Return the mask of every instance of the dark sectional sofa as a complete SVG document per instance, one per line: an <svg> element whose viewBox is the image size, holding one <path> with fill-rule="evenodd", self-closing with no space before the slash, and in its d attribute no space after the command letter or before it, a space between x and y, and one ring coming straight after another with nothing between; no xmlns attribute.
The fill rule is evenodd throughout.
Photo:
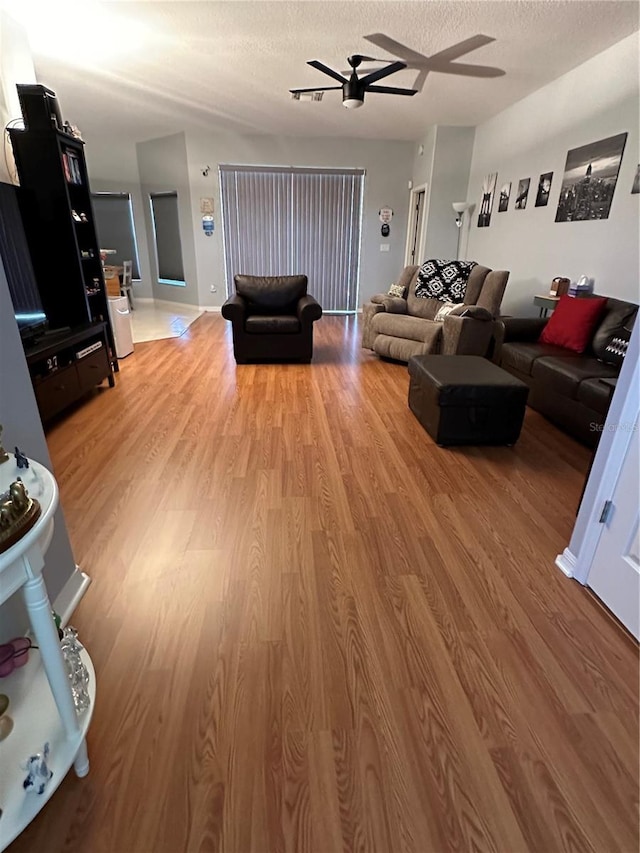
<svg viewBox="0 0 640 853"><path fill-rule="evenodd" d="M596 445L604 423L613 391L611 383L603 380L617 379L621 366L603 361L608 358L604 350L608 343L624 329L631 329L638 313L638 305L609 297L605 311L596 328L589 346L581 356L561 347L540 343L538 339L547 319L504 318L498 323L493 359L500 366L530 386L528 405L582 442L592 447Z"/></svg>

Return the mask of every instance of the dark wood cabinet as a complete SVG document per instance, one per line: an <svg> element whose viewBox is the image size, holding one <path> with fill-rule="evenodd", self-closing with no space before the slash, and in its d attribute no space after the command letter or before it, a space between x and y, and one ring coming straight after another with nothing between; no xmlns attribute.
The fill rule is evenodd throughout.
<svg viewBox="0 0 640 853"><path fill-rule="evenodd" d="M82 326L70 332L63 331L48 336L25 350L39 409L43 422L51 419L106 379L111 387L115 384L109 353L105 322Z"/></svg>

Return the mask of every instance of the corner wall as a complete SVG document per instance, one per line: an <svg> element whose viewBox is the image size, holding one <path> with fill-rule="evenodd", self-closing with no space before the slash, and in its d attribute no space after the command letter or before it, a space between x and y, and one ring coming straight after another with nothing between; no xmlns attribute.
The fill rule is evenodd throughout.
<svg viewBox="0 0 640 853"><path fill-rule="evenodd" d="M470 127L437 126L435 130L435 139L428 205L428 217L424 260L428 258L439 258L452 259L457 258L459 232L455 222L455 214L452 207L453 201L465 201L474 140L475 129Z"/></svg>
<svg viewBox="0 0 640 853"><path fill-rule="evenodd" d="M596 292L638 302L639 214L640 195L630 193L639 158L639 133L638 36L637 32L480 125L476 130L467 200L475 204L469 234L467 257L512 272L502 307L505 314L536 315L532 301L534 294L547 292L551 279L562 274L574 280L584 273L594 278ZM554 223L567 151L624 132L628 135L608 220ZM490 227L478 229L477 218L483 176L497 171L498 177ZM550 170L554 172L548 206L535 208L535 198L539 175ZM526 210L513 209L519 179L532 178ZM512 182L510 201L506 212L497 212L500 185Z"/></svg>
<svg viewBox="0 0 640 853"><path fill-rule="evenodd" d="M185 133L176 134L136 144L137 161L142 197L146 200L143 207L153 298L193 305L199 305L198 282L194 234L192 223L192 195L190 186ZM178 191L178 209L185 287L163 284L158 281L158 274L154 230L150 206L148 201L150 193Z"/></svg>
<svg viewBox="0 0 640 853"><path fill-rule="evenodd" d="M85 140L85 152L90 183L92 192L129 193L131 197L141 280L135 282L134 297L152 298L153 294L146 220L144 207L149 205L148 197L144 198L138 172L135 143L116 138L112 140L104 137L94 139L89 135Z"/></svg>
<svg viewBox="0 0 640 853"><path fill-rule="evenodd" d="M8 449L18 444L26 454L52 470L51 462L20 337L14 315L3 264L0 257L0 423L4 426L3 442ZM61 507L56 511L53 537L47 553L44 574L50 599L53 602L76 572L76 568ZM0 643L25 632L29 624L20 593L16 593L0 609Z"/></svg>

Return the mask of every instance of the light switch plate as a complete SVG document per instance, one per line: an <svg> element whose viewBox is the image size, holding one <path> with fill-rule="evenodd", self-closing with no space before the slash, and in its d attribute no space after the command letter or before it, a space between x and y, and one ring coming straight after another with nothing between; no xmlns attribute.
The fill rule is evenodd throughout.
<svg viewBox="0 0 640 853"><path fill-rule="evenodd" d="M380 244L380 252L389 252L390 249L389 244L385 243L384 244Z"/></svg>

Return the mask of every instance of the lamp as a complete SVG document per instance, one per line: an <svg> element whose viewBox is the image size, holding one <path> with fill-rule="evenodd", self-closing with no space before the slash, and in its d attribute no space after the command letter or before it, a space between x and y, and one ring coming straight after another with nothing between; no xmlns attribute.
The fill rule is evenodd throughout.
<svg viewBox="0 0 640 853"><path fill-rule="evenodd" d="M357 77L356 78L355 70L351 77L343 86L343 106L348 109L356 109L364 105L364 89Z"/></svg>
<svg viewBox="0 0 640 853"><path fill-rule="evenodd" d="M467 202L453 202L452 207L454 211L457 215L455 221L458 228L462 227L464 217L464 213L468 210L471 205Z"/></svg>
<svg viewBox="0 0 640 853"><path fill-rule="evenodd" d="M464 221L464 216L466 212L471 206L471 204L467 202L453 202L452 207L456 215L455 223L458 229L457 250L457 259L460 259L460 245L461 231Z"/></svg>

